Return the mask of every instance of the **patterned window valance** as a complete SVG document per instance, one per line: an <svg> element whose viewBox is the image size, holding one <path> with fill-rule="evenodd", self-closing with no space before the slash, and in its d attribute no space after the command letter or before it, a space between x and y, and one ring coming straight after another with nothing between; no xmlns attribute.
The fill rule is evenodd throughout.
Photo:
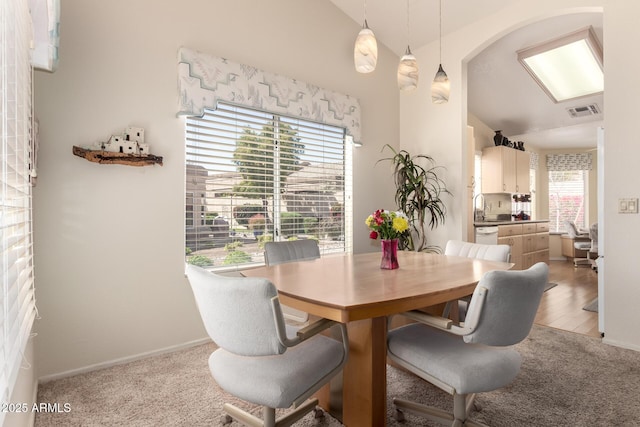
<svg viewBox="0 0 640 427"><path fill-rule="evenodd" d="M571 154L551 154L547 155L547 169L551 171L586 170L592 170L592 157L591 153L573 153Z"/></svg>
<svg viewBox="0 0 640 427"><path fill-rule="evenodd" d="M360 107L357 99L290 78L266 72L251 66L235 63L224 58L217 57L181 47L178 56L178 70L179 108L178 115L202 116L205 109L216 110L217 102L221 100L251 108L303 118L322 123L344 127L355 142L360 142Z"/></svg>
<svg viewBox="0 0 640 427"><path fill-rule="evenodd" d="M60 38L59 34L60 18L60 0L30 0L29 5L31 14L33 33L33 46L31 52L31 62L33 67L44 70L53 72L57 69L59 58L59 46Z"/></svg>

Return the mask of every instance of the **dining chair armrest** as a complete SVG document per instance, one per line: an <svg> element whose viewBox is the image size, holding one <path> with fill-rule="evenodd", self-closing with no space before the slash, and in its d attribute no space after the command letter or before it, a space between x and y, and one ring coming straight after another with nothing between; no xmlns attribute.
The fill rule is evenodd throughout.
<svg viewBox="0 0 640 427"><path fill-rule="evenodd" d="M440 329L447 330L451 329L454 322L450 319L444 317L431 315L418 310L411 310L400 314L406 317L421 323Z"/></svg>
<svg viewBox="0 0 640 427"><path fill-rule="evenodd" d="M416 321L438 329L446 331L456 335L464 336L474 332L478 324L480 316L486 297L487 289L483 287L478 287L475 293L476 303L475 310L469 313L465 321L458 324L447 318L431 315L418 310L414 310L401 313L404 316Z"/></svg>
<svg viewBox="0 0 640 427"><path fill-rule="evenodd" d="M291 338L288 337L280 303L277 296L270 299L274 310L274 319L279 340L285 347L293 347L329 328L333 326L339 326L341 332L343 344L347 353L348 351L348 337L346 327L344 324L338 322L323 318L316 321L307 326L296 331L296 336Z"/></svg>
<svg viewBox="0 0 640 427"><path fill-rule="evenodd" d="M338 322L328 319L322 318L318 320L297 331L297 335L301 341L308 339L329 328L338 323Z"/></svg>

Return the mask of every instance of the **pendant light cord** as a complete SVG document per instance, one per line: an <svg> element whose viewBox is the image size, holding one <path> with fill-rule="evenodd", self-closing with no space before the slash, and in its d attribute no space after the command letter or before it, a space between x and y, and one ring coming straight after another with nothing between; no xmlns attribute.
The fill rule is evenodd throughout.
<svg viewBox="0 0 640 427"><path fill-rule="evenodd" d="M442 54L441 56L442 48L442 0L440 0L439 3L439 61L441 65L442 59Z"/></svg>
<svg viewBox="0 0 640 427"><path fill-rule="evenodd" d="M364 20L366 26L367 18L367 4L366 0L364 0Z"/></svg>
<svg viewBox="0 0 640 427"><path fill-rule="evenodd" d="M410 41L410 33L409 14L410 16L409 9L409 0L407 0L407 19L406 23L407 27L407 45L408 43L407 49L409 49Z"/></svg>

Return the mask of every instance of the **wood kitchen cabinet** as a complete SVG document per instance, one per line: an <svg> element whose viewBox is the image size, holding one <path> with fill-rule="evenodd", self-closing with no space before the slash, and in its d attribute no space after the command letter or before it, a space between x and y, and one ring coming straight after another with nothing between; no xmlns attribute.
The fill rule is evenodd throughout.
<svg viewBox="0 0 640 427"><path fill-rule="evenodd" d="M498 244L505 244L510 246L510 262L514 264L513 270L522 270L523 261L522 257L523 249L522 224L515 225L502 225L498 226Z"/></svg>
<svg viewBox="0 0 640 427"><path fill-rule="evenodd" d="M511 257L510 262L515 263L513 270L522 270L527 269L538 262L543 262L548 263L549 257L549 226L548 222L529 222L520 224L504 225L498 225L498 244L508 244L511 248Z"/></svg>
<svg viewBox="0 0 640 427"><path fill-rule="evenodd" d="M504 146L495 146L483 148L482 159L482 193L517 193L528 194L530 190L530 153Z"/></svg>

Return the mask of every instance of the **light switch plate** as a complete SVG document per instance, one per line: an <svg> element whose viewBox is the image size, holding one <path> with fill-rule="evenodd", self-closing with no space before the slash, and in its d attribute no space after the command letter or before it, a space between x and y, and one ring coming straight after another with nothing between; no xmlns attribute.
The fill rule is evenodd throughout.
<svg viewBox="0 0 640 427"><path fill-rule="evenodd" d="M638 198L620 198L618 204L618 213L633 213L638 214Z"/></svg>

